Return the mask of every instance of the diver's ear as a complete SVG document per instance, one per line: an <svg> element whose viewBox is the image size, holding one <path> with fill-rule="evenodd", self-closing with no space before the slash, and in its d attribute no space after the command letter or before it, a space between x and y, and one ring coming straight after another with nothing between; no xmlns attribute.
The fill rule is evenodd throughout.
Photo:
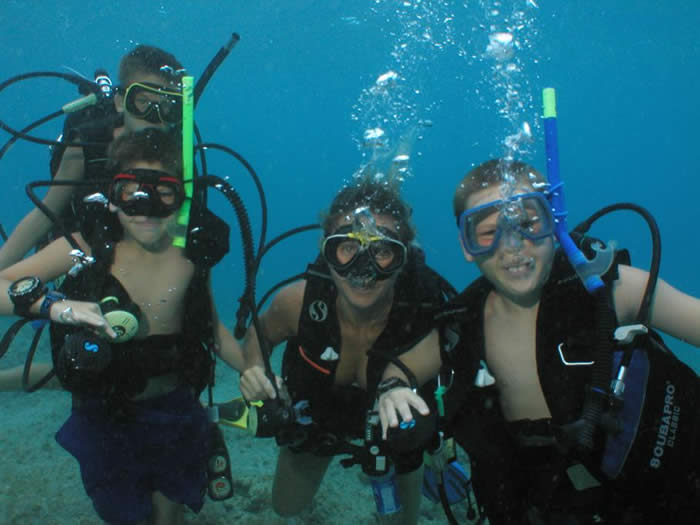
<svg viewBox="0 0 700 525"><path fill-rule="evenodd" d="M474 257L465 249L461 234L459 232L458 235L458 240L464 256L467 262L474 262Z"/></svg>
<svg viewBox="0 0 700 525"><path fill-rule="evenodd" d="M124 111L124 97L121 92L121 90L120 90L113 96L114 104L115 108L118 113L123 113Z"/></svg>

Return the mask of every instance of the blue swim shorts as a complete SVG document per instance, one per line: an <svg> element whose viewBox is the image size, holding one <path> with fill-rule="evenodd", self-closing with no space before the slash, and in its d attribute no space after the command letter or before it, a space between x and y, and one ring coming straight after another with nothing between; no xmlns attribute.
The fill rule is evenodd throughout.
<svg viewBox="0 0 700 525"><path fill-rule="evenodd" d="M207 463L209 440L209 422L205 411L189 389L180 389L165 395L137 402L130 402L118 417L106 410L103 400L90 400L81 402L55 436L57 442L77 459L86 493L91 499L100 518L109 523L134 523L149 518L152 513L151 493L158 491L172 501L186 505L196 512L201 509L206 489Z"/></svg>

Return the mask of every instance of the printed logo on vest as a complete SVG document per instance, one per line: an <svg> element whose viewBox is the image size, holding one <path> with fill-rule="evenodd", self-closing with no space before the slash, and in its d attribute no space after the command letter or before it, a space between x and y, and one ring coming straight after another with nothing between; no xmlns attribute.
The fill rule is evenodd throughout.
<svg viewBox="0 0 700 525"><path fill-rule="evenodd" d="M334 361L338 360L339 356L337 352L331 347L329 345L321 355L320 358L325 361Z"/></svg>
<svg viewBox="0 0 700 525"><path fill-rule="evenodd" d="M328 307L326 303L322 300L315 300L309 305L308 312L311 319L316 322L322 322L326 320L328 315Z"/></svg>
<svg viewBox="0 0 700 525"><path fill-rule="evenodd" d="M664 404L661 415L655 443L652 452L652 456L649 462L651 468L658 469L662 466L663 456L666 449L674 447L680 421L680 415L681 407L674 403L674 395L676 391L675 385L667 380L664 392Z"/></svg>

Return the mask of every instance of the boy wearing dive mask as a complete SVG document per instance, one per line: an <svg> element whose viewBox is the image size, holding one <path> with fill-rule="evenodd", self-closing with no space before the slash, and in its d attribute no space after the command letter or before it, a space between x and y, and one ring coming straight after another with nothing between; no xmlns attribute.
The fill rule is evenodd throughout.
<svg viewBox="0 0 700 525"><path fill-rule="evenodd" d="M74 276L68 276L61 288L66 297L41 285L69 271L75 264L67 239L61 237L43 249L0 273L0 285L9 291L0 296L0 313L43 317L51 320L53 362L62 384L73 393L73 413L56 435L56 440L78 460L84 485L100 517L107 522L172 524L183 523L184 504L197 513L203 504L211 423L197 396L211 378L212 351L238 371L245 367L240 347L218 318L211 294L208 269L190 261L182 248L174 246L171 233L183 196L179 145L173 134L159 129L146 129L118 136L109 149L113 175L109 195L108 220L97 228L95 237L74 236L83 251L96 259ZM136 304L137 320L133 338L127 341L109 323L97 301L106 296L122 305ZM97 363L98 355L107 351L106 363ZM70 344L79 335L80 346Z"/></svg>
<svg viewBox="0 0 700 525"><path fill-rule="evenodd" d="M101 177L103 172L107 146L120 134L150 127L166 129L178 123L181 117L181 96L178 84L184 70L178 60L171 54L152 46L139 45L121 59L119 71L120 87L116 89L113 98L114 110L105 112L97 122L85 122L80 113L71 116L67 121L63 139L69 142L91 143L82 148L76 147L58 148L52 159L52 174L56 180L73 181L91 180ZM0 249L0 270L17 262L33 248L43 242L54 226L48 218L36 208L21 221ZM69 230L89 228L90 219L85 219L82 198L93 191L69 186L53 186L47 193L43 203L54 213L62 215Z"/></svg>
<svg viewBox="0 0 700 525"><path fill-rule="evenodd" d="M282 516L295 516L309 506L334 455L349 454L347 443L362 436L367 413L379 396L379 410L385 438L388 428L429 414L428 405L408 386L409 380L397 366L378 353L382 352L397 358L409 368L428 370L415 378L419 385L433 377L439 368L437 335L432 326L432 314L419 306L438 300L428 287L427 267L420 260L419 249L410 245L415 235L410 220L410 211L395 191L369 179L344 189L334 200L322 224L324 232L319 260L309 268L304 280L285 288L276 295L261 319L262 335L271 348L286 340L282 374L284 387L282 395L292 407L303 407L304 417L276 434L280 449L272 494L273 509ZM404 524L416 523L421 495L423 447L416 441L406 453L390 452L397 474L396 480L402 511L382 519ZM241 389L248 399L269 398L268 394L258 395L262 385L253 383L259 376L248 375L242 378ZM243 346L252 360L261 353L255 330L250 327Z"/></svg>
<svg viewBox="0 0 700 525"><path fill-rule="evenodd" d="M662 350L655 336L637 343L628 372L624 402L605 401L602 421L617 421L621 426L615 431L596 426L593 445L582 445L581 428L585 427L595 368L597 336L603 319L611 318L609 329L635 324L649 274L625 264L625 252L618 252L602 278L607 285L607 303L587 293L565 256L555 248L553 211L545 192L546 179L525 163L491 160L476 167L463 178L454 196L454 211L465 260L476 263L482 275L446 307L442 322L461 336L458 344L442 356L453 367L462 395L446 401L452 410L453 435L471 457L474 490L491 523L660 523L664 519L697 520L699 491L697 442L699 417L697 405L698 377ZM660 279L651 303L651 326L700 347L700 300L683 294ZM512 177L513 184L503 186L504 171ZM609 305L601 313L596 304ZM646 376L632 372L647 369ZM603 339L613 340L605 331Z"/></svg>

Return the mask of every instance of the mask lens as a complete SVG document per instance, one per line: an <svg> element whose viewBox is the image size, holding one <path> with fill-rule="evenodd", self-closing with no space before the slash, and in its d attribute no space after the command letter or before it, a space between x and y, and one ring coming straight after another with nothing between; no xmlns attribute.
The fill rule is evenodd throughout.
<svg viewBox="0 0 700 525"><path fill-rule="evenodd" d="M115 204L120 203L126 203L137 198L137 193L140 187L140 183L134 180L128 179L121 179L114 182L113 189L113 197L112 199Z"/></svg>
<svg viewBox="0 0 700 525"><path fill-rule="evenodd" d="M359 241L351 238L344 234L334 234L325 238L323 244L323 255L327 262L337 271L341 271L351 265L359 254L361 246Z"/></svg>
<svg viewBox="0 0 700 525"><path fill-rule="evenodd" d="M489 248L493 243L497 233L499 213L495 206L485 210L469 218L469 228L473 230L474 239L477 246L485 248Z"/></svg>
<svg viewBox="0 0 700 525"><path fill-rule="evenodd" d="M342 238L332 244L334 245L333 252L333 257L339 266L344 266L350 263L358 254L361 247L359 241L347 238L342 239Z"/></svg>
<svg viewBox="0 0 700 525"><path fill-rule="evenodd" d="M392 272L404 264L405 246L401 243L397 241L387 240L377 240L369 244L369 251L372 258L379 270L386 272Z"/></svg>
<svg viewBox="0 0 700 525"><path fill-rule="evenodd" d="M177 204L178 200L178 194L182 192L180 185L176 184L160 182L155 188L156 195L163 204L167 206L171 206Z"/></svg>
<svg viewBox="0 0 700 525"><path fill-rule="evenodd" d="M552 229L546 210L542 209L541 203L535 199L528 199L523 201L524 214L521 221L520 226L521 231L527 235L536 237L540 235L544 232L548 235Z"/></svg>

